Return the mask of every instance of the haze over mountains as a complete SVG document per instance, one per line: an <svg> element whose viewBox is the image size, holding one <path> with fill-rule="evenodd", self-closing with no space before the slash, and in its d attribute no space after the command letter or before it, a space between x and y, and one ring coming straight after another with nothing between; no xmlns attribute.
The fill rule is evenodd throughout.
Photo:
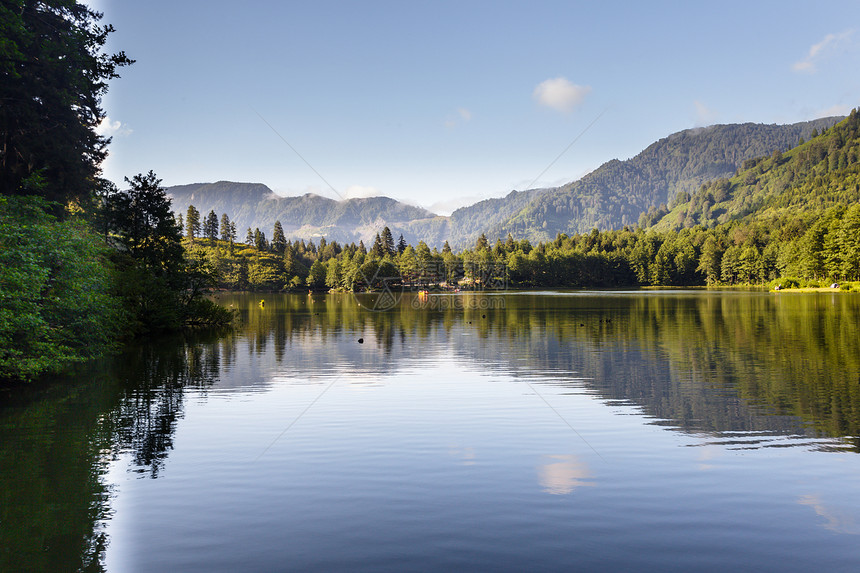
<svg viewBox="0 0 860 573"><path fill-rule="evenodd" d="M560 233L575 234L595 229L606 230L636 225L650 209L652 215L665 213L658 206L669 203L680 194L695 194L704 183L733 176L747 160L789 149L839 121L843 117L830 117L788 125L738 124L713 126L681 131L656 142L628 161L612 160L580 179L558 188L513 191L504 197L489 199L458 209L446 217L385 197L376 197L338 201L312 194L295 197L280 197L263 184L225 182L182 185L168 188L175 212L184 214L192 203L204 217L212 209L219 215L226 213L236 224L240 241L248 228L258 228L269 236L276 220L280 220L287 238L308 240L323 237L343 243L364 240L367 245L384 226L388 226L396 238L401 233L410 245L422 240L432 247L441 247L446 240L455 250L471 245L484 232L491 242L510 233L517 239L548 240Z"/></svg>

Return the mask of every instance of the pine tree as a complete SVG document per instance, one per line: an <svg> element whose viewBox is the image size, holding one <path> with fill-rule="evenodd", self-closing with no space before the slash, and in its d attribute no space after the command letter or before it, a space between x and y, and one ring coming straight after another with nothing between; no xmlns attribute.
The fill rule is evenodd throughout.
<svg viewBox="0 0 860 573"><path fill-rule="evenodd" d="M245 243L250 246L254 246L255 244L255 236L250 227L247 230L247 234L246 236Z"/></svg>
<svg viewBox="0 0 860 573"><path fill-rule="evenodd" d="M265 234L258 229L260 228L255 228L254 232L253 237L254 244L259 251L264 251L268 250L268 244L266 240Z"/></svg>
<svg viewBox="0 0 860 573"><path fill-rule="evenodd" d="M105 115L101 102L111 79L119 77L116 70L133 62L122 52L112 55L101 52L114 27L99 24L102 15L82 3L64 0L18 1L0 3L0 142L0 195L37 194L48 200L57 202L57 214L61 216L68 201L90 200L110 138L96 132ZM25 183L37 175L43 184L33 188Z"/></svg>
<svg viewBox="0 0 860 573"><path fill-rule="evenodd" d="M274 251L279 254L283 255L286 244L286 240L281 222L279 220L274 223L274 227L272 239L271 244Z"/></svg>
<svg viewBox="0 0 860 573"><path fill-rule="evenodd" d="M405 250L407 246L407 244L402 234L401 233L398 241L397 248L398 254L402 254Z"/></svg>
<svg viewBox="0 0 860 573"><path fill-rule="evenodd" d="M384 246L381 238L378 232L375 237L373 245L371 251L374 257L381 258L385 253Z"/></svg>
<svg viewBox="0 0 860 573"><path fill-rule="evenodd" d="M218 218L214 210L210 210L203 225L203 236L213 241L217 240L218 236Z"/></svg>
<svg viewBox="0 0 860 573"><path fill-rule="evenodd" d="M199 236L201 230L200 215L197 209L193 205L189 205L187 211L185 223L186 223L186 236L193 241L195 237Z"/></svg>
<svg viewBox="0 0 860 573"><path fill-rule="evenodd" d="M385 226L383 230L381 238L383 247L385 254L394 255L396 251L394 250L396 249L392 233L388 226Z"/></svg>
<svg viewBox="0 0 860 573"><path fill-rule="evenodd" d="M221 240L225 242L231 242L231 223L227 213L223 213L221 217L220 222L220 230Z"/></svg>

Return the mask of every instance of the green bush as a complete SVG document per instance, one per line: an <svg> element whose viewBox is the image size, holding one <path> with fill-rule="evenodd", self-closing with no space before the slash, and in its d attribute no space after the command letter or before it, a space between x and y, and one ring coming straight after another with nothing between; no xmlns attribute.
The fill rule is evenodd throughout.
<svg viewBox="0 0 860 573"><path fill-rule="evenodd" d="M85 224L71 220L60 222L46 213L47 203L35 197L0 197L0 378L29 380L43 373L57 371L69 363L90 359L118 346L119 325L123 324L126 315L118 298L111 294L113 279L105 245Z"/></svg>
<svg viewBox="0 0 860 573"><path fill-rule="evenodd" d="M238 314L236 310L227 308L216 303L210 299L202 298L192 299L187 306L186 325L194 327L219 328L231 326L237 320Z"/></svg>
<svg viewBox="0 0 860 573"><path fill-rule="evenodd" d="M776 279L770 282L768 285L771 290L775 290L777 288L782 289L801 288L801 282L799 279L791 277L784 277L782 278Z"/></svg>

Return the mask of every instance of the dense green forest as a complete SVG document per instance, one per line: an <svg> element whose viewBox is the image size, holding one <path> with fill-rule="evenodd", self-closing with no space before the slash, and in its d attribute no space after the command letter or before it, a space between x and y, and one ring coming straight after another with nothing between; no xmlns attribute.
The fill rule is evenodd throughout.
<svg viewBox="0 0 860 573"><path fill-rule="evenodd" d="M626 161L612 160L580 179L560 188L541 195L505 223L491 230L502 236L509 232L535 241L551 239L559 233L583 233L595 228L602 230L617 229L638 224L644 228L649 225L640 215L651 209L657 210L673 201L678 194L693 192L702 184L721 177L729 177L747 160L769 154L775 150L786 151L816 132L829 128L842 118L832 117L787 125L767 125L750 123L733 125L719 125L682 131L657 141L634 157Z"/></svg>
<svg viewBox="0 0 860 573"><path fill-rule="evenodd" d="M396 240L386 226L370 245L329 241L286 241L281 225L276 221L269 241L264 231L247 229L240 243L227 215L209 211L207 228L187 224L202 217L192 205L185 219L186 249L218 271L218 285L225 289L278 290L296 288L351 290L382 287L392 283L408 286L438 285L479 288L502 285L517 287L587 287L760 284L783 278L785 286L860 279L860 196L858 154L860 147L860 118L856 109L844 121L785 153L777 152L747 162L735 177L703 185L694 197L683 193L673 211L651 226L571 235L559 234L555 240L535 244L509 236L491 243L483 234L473 247L456 253L446 244L440 251L421 241L415 247ZM703 207L707 217L699 223Z"/></svg>
<svg viewBox="0 0 860 573"><path fill-rule="evenodd" d="M787 125L736 124L684 130L657 141L631 159L609 161L579 180L558 188L522 190L456 209L450 216L441 216L383 197L337 201L311 194L295 197L279 197L263 184L220 182L173 186L167 189L174 200L174 212L183 214L190 204L205 212L229 213L240 228L253 227L272 229L275 221L280 221L289 239L309 241L320 236L343 243L372 240L373 234L385 225L414 245L421 241L441 249L446 240L455 251L472 247L483 232L490 237L505 237L509 233L519 239L525 238L535 243L554 239L559 233L570 234L635 226L647 227L665 214L679 195L692 194L703 184L719 178L731 177L748 160L770 154L775 150L786 151L819 131L825 130L843 118L831 117Z"/></svg>
<svg viewBox="0 0 860 573"><path fill-rule="evenodd" d="M0 45L0 284L0 381L27 380L117 348L125 339L179 329L192 324L226 324L233 314L202 297L203 291L212 285L213 271L201 261L188 258L164 188L153 172L126 180L130 188L122 192L99 175L110 139L99 135L95 129L106 116L100 104L110 80L118 77L118 69L134 62L123 53L109 54L101 51L114 28L99 23L103 15L78 2L17 0L0 3L2 34Z"/></svg>

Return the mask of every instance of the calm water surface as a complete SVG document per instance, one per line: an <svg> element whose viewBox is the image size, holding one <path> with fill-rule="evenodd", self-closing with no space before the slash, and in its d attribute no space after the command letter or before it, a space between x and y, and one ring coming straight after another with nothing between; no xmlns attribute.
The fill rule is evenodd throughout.
<svg viewBox="0 0 860 573"><path fill-rule="evenodd" d="M22 391L0 392L0 570L214 571L691 570L857 571L860 567L860 303L858 295L691 291L431 295L426 301L407 294L393 310L376 312L374 295L285 295L220 297L241 311L244 326L228 335L164 341L85 368L73 377Z"/></svg>

